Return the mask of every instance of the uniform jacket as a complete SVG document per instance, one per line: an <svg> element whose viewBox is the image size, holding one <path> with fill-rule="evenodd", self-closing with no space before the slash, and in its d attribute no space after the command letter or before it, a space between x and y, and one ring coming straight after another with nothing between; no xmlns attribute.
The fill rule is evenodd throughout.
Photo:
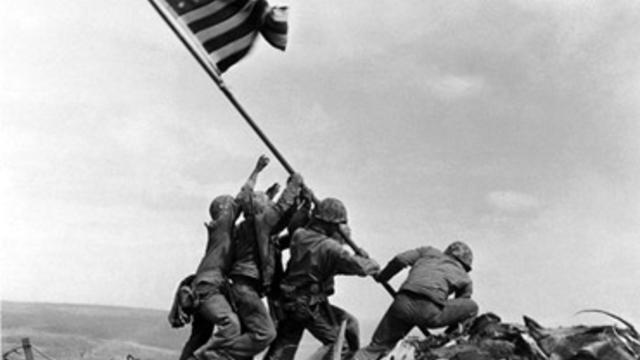
<svg viewBox="0 0 640 360"><path fill-rule="evenodd" d="M286 225L281 220L295 203L302 186L301 182L292 177L276 203L271 203L259 212L250 216L238 225L233 247L234 261L230 274L231 276L238 275L258 280L264 289L268 288L272 281L276 266L275 261L275 246L272 242L272 236L281 232ZM254 196L246 193L242 196ZM247 209L244 210L247 215Z"/></svg>
<svg viewBox="0 0 640 360"><path fill-rule="evenodd" d="M472 281L460 262L433 247L420 247L402 253L393 258L379 275L379 280L387 281L405 267L411 266L408 277L399 289L426 296L436 304L443 305L447 298L453 293L457 297L470 298L472 294Z"/></svg>
<svg viewBox="0 0 640 360"><path fill-rule="evenodd" d="M208 239L204 257L202 259L196 271L196 275L194 285L206 283L210 285L219 285L223 282L230 270L232 262L231 246L235 217L232 211L221 214L218 218L207 226L208 234Z"/></svg>
<svg viewBox="0 0 640 360"><path fill-rule="evenodd" d="M340 274L365 276L375 273L378 269L377 264L371 260L357 255L352 255L347 251L336 241L317 231L307 228L300 228L294 232L290 246L290 256L283 281L283 287L292 287L298 289L308 289L314 285L318 286L327 296L333 293L334 276Z"/></svg>

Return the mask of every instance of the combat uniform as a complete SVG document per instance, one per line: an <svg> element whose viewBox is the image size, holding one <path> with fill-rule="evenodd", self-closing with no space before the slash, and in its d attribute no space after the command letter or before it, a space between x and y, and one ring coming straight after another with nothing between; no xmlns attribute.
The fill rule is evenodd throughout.
<svg viewBox="0 0 640 360"><path fill-rule="evenodd" d="M240 335L240 323L225 295L227 288L226 274L230 271L232 258L230 254L233 229L237 211L237 206L232 196L219 196L212 202L210 211L215 218L207 224L208 234L208 240L205 254L196 271L195 276L191 277L190 285L193 291L194 304L193 315L192 332L183 349L180 360L184 360L201 353L204 349L197 350L206 344L206 348L215 348L229 339ZM214 334L214 325L216 330Z"/></svg>
<svg viewBox="0 0 640 360"><path fill-rule="evenodd" d="M325 345L336 343L340 322L347 320L346 345L342 353L344 358L348 358L359 346L359 333L357 320L344 310L330 304L328 298L334 291L334 276L340 274L365 276L376 272L380 269L374 261L350 253L343 249L339 242L312 228L301 228L295 231L290 246L290 257L281 287L282 292L280 304L283 315L278 327L278 333L265 358L269 360L289 360L294 358L299 343L305 329Z"/></svg>
<svg viewBox="0 0 640 360"><path fill-rule="evenodd" d="M232 283L230 291L235 307L236 312L242 325L242 334L223 342L216 352L235 359L244 359L251 358L266 348L276 336L275 327L266 308L261 299L265 291L271 284L276 267L274 255L275 250L270 238L281 231L286 225L282 220L290 208L294 205L302 186L302 178L295 173L290 179L284 191L276 203L270 202L263 193L255 193L251 188L244 188L239 196L246 219L238 225L233 245L233 257L234 261L229 274Z"/></svg>
<svg viewBox="0 0 640 360"><path fill-rule="evenodd" d="M273 238L275 253L275 269L272 284L266 291L268 305L270 314L276 330L278 327L278 323L282 318L279 305L282 291L281 293L280 285L284 276L284 270L282 254L284 250L289 249L293 235L296 230L308 224L311 216L311 208L312 200L306 196L308 194L301 194L297 204L291 209L289 214L285 215L287 222L287 230L283 235Z"/></svg>
<svg viewBox="0 0 640 360"><path fill-rule="evenodd" d="M393 302L383 317L375 331L370 344L356 353L355 359L360 360L378 359L385 355L415 326L425 329L432 328L438 328L456 324L477 314L478 308L477 304L470 298L472 294L472 282L467 272L471 268L465 269L465 265L455 258L432 247L421 247L397 255L376 277L377 281L386 282L405 267L411 266L407 279L402 285ZM448 300L450 294L455 294L455 298Z"/></svg>

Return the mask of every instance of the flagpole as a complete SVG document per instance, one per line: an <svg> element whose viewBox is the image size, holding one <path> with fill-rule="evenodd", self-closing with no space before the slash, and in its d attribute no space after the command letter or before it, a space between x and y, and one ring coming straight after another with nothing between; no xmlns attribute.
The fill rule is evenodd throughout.
<svg viewBox="0 0 640 360"><path fill-rule="evenodd" d="M155 0L149 0L152 6L180 40L209 76L216 84L223 93L239 112L248 124L256 133L278 160L290 175L295 172L291 166L267 137L264 133L257 125L231 92L215 69L207 62L203 60L200 54L191 42L187 41L175 24L156 2Z"/></svg>
<svg viewBox="0 0 640 360"><path fill-rule="evenodd" d="M214 67L202 58L201 54L193 44L184 37L182 33L163 8L163 7L157 4L155 0L148 0L152 6L160 16L191 54L228 99L238 111L282 165L291 176L294 172L291 166L267 137L241 105L230 91L218 72ZM368 257L353 241L343 230L339 228L339 232L355 253L364 257ZM395 297L396 291L386 282L381 282L381 284L392 297ZM312 200L316 205L319 201L313 193Z"/></svg>

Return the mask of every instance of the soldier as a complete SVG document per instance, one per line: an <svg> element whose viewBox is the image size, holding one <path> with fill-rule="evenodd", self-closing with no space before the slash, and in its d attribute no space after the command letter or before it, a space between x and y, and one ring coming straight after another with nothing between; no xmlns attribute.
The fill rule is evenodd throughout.
<svg viewBox="0 0 640 360"><path fill-rule="evenodd" d="M374 333L370 344L357 352L354 358L358 360L366 360L379 359L385 355L415 326L425 329L449 326L454 327L458 324L477 315L478 305L471 299L472 291L472 282L468 274L471 270L473 256L470 248L464 242L453 242L442 252L432 247L421 247L396 255L375 278L378 282L386 282L405 267L411 266L408 276ZM455 294L455 299L448 299L450 294Z"/></svg>
<svg viewBox="0 0 640 360"><path fill-rule="evenodd" d="M224 358L243 359L251 358L266 348L276 336L274 323L261 299L271 284L275 270L275 249L270 238L283 230L287 223L285 218L296 201L303 185L302 177L298 174L293 174L289 179L285 188L278 200L274 203L266 192L253 192L253 186L245 186L239 196L245 219L238 226L234 240L233 253L234 262L229 273L231 284L230 293L242 326L242 334L226 341L215 349L205 351L204 356L207 360Z"/></svg>
<svg viewBox="0 0 640 360"><path fill-rule="evenodd" d="M341 224L346 230L347 215L345 206L338 199L328 198L319 203L313 211L311 220L308 225L295 231L290 243L290 256L282 283L280 305L284 317L279 322L277 336L266 355L264 360L289 360L294 358L299 343L305 329L325 345L333 344L337 340L340 323L347 320L346 335L346 346L341 352L344 360L359 348L359 333L357 320L344 310L330 304L327 298L334 293L334 276L339 274L364 276L376 273L380 267L373 260L356 255L352 255L342 247L343 239L339 232Z"/></svg>
<svg viewBox="0 0 640 360"><path fill-rule="evenodd" d="M274 245L274 250L275 266L273 280L266 292L269 309L270 314L275 327L277 330L279 320L283 317L279 303L281 296L280 285L284 276L284 268L283 264L282 253L290 247L292 237L295 230L306 225L309 221L311 217L311 210L313 202L313 193L307 188L303 186L300 196L297 200L295 205L291 208L283 220L286 220L286 232L279 236L275 236L272 240Z"/></svg>
<svg viewBox="0 0 640 360"><path fill-rule="evenodd" d="M208 232L208 240L205 253L195 273L181 282L170 320L173 327L179 327L186 322L184 310L193 314L192 332L183 349L180 360L202 358L204 350L223 346L228 340L239 336L241 331L240 322L228 300L228 282L227 278L232 264L231 245L234 232L234 224L240 213L240 207L232 195L222 195L215 198L212 202L209 209L211 221L205 224ZM244 185L243 189L254 187L259 173L267 166L269 159L264 155L259 158L253 171Z"/></svg>

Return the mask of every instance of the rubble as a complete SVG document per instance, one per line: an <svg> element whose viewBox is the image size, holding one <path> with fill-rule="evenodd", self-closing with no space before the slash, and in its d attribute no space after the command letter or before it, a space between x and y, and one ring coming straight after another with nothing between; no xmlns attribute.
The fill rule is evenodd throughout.
<svg viewBox="0 0 640 360"><path fill-rule="evenodd" d="M581 325L565 327L546 328L527 316L523 316L524 324L505 323L494 313L486 313L479 316L466 326L451 334L433 334L425 338L408 337L401 341L391 353L386 356L384 360L562 360L640 360L640 336L630 323L611 313L599 310L587 310L605 314L623 323L624 327L609 325L589 326Z"/></svg>

